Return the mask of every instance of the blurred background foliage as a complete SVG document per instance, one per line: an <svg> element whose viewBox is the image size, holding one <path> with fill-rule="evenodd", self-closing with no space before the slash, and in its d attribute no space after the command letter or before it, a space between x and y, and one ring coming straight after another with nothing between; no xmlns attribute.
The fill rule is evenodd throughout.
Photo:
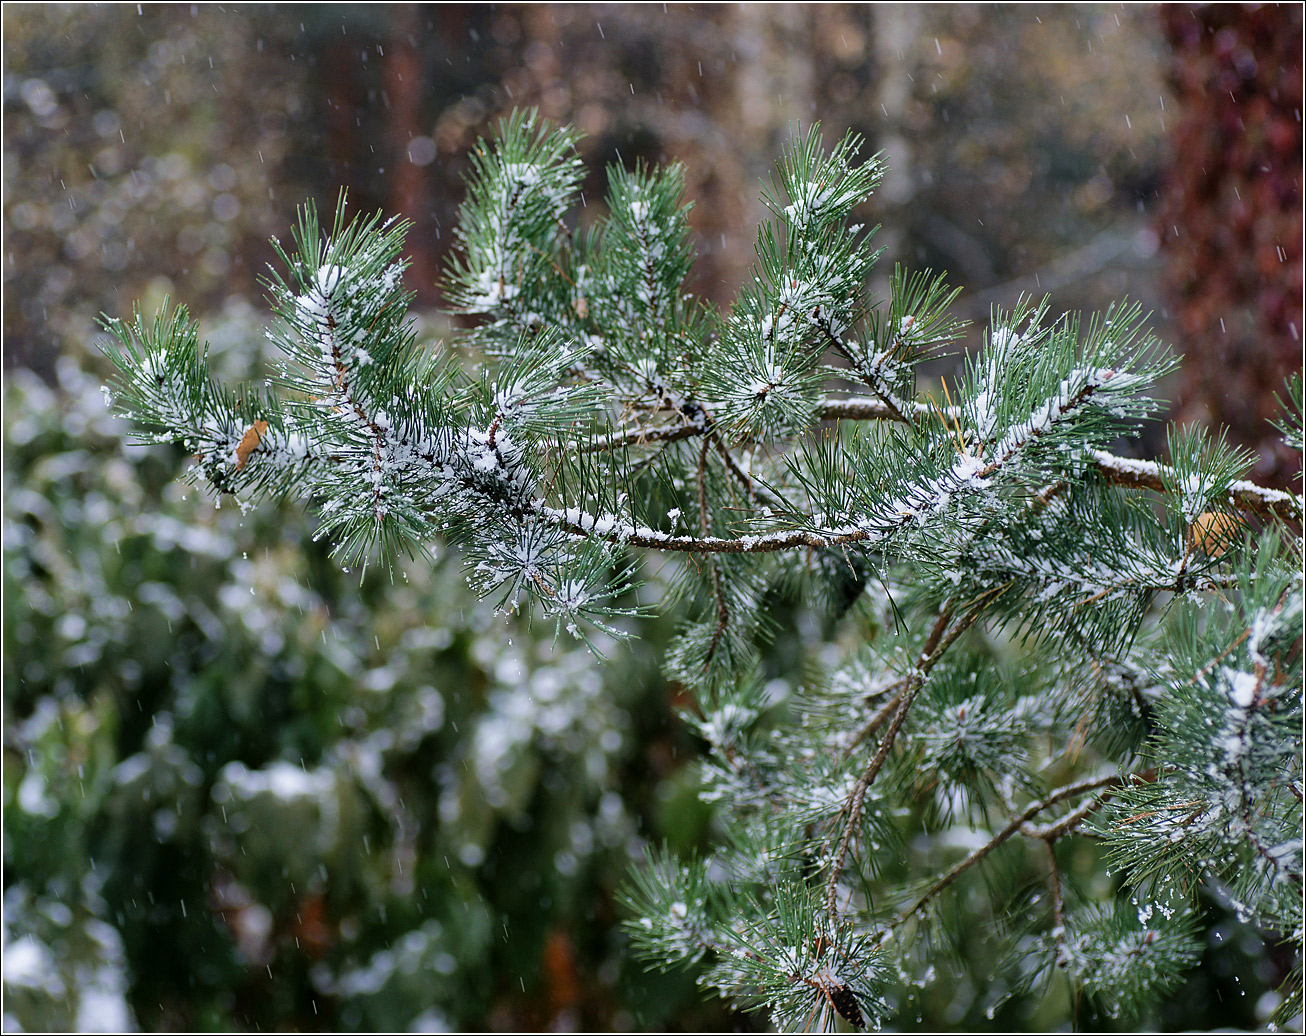
<svg viewBox="0 0 1306 1036"><path fill-rule="evenodd" d="M1096 309L1125 294L1141 302L1187 363L1175 390L1187 416L1217 420L1260 451L1259 481L1287 481L1261 422L1285 370L1301 365L1301 10L1299 6L922 5L4 5L4 976L6 1029L748 1028L752 1022L700 997L690 976L645 974L625 955L614 892L645 844L702 845L712 817L695 798L694 743L674 715L685 704L658 668L672 620L648 621L605 665L545 629L495 615L468 595L453 556L408 568L395 582L339 571L298 508L249 512L180 487L184 456L122 443L127 430L104 413L94 320L173 295L191 306L231 380L261 376L261 274L304 199L329 208L343 185L357 209L402 212L415 221L409 255L426 337L448 335L438 284L472 144L505 112L524 104L585 131L587 223L598 215L606 163L683 162L699 256L693 289L726 304L751 265L758 185L792 126L820 119L832 139L852 127L887 154L892 171L863 218L882 225L883 263L950 270L972 321L1023 292L1052 291L1057 308ZM1258 938L1229 922L1201 970L1156 1019L1168 1028L1255 1025L1277 964ZM954 1026L977 1010L988 962L964 957L949 997L926 996L904 1028ZM822 643L819 628L796 619L769 661L779 694ZM1025 1025L1064 1026L1073 1007L1065 997L1027 1008Z"/></svg>

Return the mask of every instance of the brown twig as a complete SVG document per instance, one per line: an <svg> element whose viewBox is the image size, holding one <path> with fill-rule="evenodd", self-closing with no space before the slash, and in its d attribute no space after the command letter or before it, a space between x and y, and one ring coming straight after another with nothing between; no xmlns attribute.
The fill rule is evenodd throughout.
<svg viewBox="0 0 1306 1036"><path fill-rule="evenodd" d="M966 871L986 857L1041 812L1069 798L1120 785L1123 778L1114 776L1090 779L1064 786L1030 805L1010 819L1006 825L984 845L976 849L945 874L910 907L902 912L875 937L880 942L891 932L917 913ZM1095 799L1090 808L1096 808L1101 802Z"/></svg>
<svg viewBox="0 0 1306 1036"><path fill-rule="evenodd" d="M1091 453L1093 465L1112 484L1127 488L1143 488L1164 493L1173 470L1158 462L1120 458L1101 450L1096 450ZM1250 482L1241 480L1233 483L1225 502L1236 508L1299 523L1302 521L1302 499L1289 493L1259 486Z"/></svg>
<svg viewBox="0 0 1306 1036"><path fill-rule="evenodd" d="M1052 901L1054 926L1053 933L1057 948L1057 962L1062 965L1066 960L1066 943L1064 905L1060 873L1055 851L1055 838L1044 839L1044 844L1049 866L1049 883Z"/></svg>
<svg viewBox="0 0 1306 1036"><path fill-rule="evenodd" d="M717 620L710 645L705 657L704 668L709 667L722 637L728 625L729 617L719 567L714 558L709 557L707 561L710 571L717 610ZM705 536L709 528L709 518L707 508L706 465L708 452L712 442L712 436L704 440L700 453L697 471L698 504L700 519L700 530Z"/></svg>
<svg viewBox="0 0 1306 1036"><path fill-rule="evenodd" d="M896 708L899 701L900 690L895 690L852 739L842 752L841 758L846 759L865 738L869 736L885 723ZM900 688L904 681L899 680L893 687Z"/></svg>
<svg viewBox="0 0 1306 1036"><path fill-rule="evenodd" d="M907 678L899 697L897 708L877 751L851 792L844 809L847 819L833 860L827 886L827 910L833 920L837 917L838 882L843 872L869 789L881 770L916 695L924 684L932 668L953 643L977 620L990 595L986 595L964 618L952 626L953 611L945 605L923 648L917 664Z"/></svg>
<svg viewBox="0 0 1306 1036"><path fill-rule="evenodd" d="M1123 458L1101 450L1091 452L1091 465L1110 483L1121 487L1165 492L1172 469L1158 462ZM854 397L842 399L827 399L818 407L819 420L891 420L906 423L933 414L937 410L926 403L912 403L910 415L878 398ZM1303 517L1303 503L1301 498L1290 493L1262 487L1248 481L1238 481L1232 485L1225 503L1238 509L1300 523ZM579 447L586 452L615 449L624 446L660 441L676 441L706 433L706 425L687 422L682 424L648 430L634 430L614 434ZM947 408L946 416L957 416L959 408Z"/></svg>

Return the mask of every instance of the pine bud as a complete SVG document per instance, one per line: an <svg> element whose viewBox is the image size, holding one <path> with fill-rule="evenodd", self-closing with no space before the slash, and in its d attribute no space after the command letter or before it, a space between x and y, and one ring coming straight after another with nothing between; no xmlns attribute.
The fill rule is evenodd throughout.
<svg viewBox="0 0 1306 1036"><path fill-rule="evenodd" d="M246 463L250 454L258 447L261 439L265 434L268 428L268 422L264 420L256 420L250 428L246 430L236 450L237 460L236 470L242 470Z"/></svg>
<svg viewBox="0 0 1306 1036"><path fill-rule="evenodd" d="M1190 546L1201 551L1210 557L1223 557L1238 536L1239 522L1234 516L1219 512L1203 512L1190 524L1189 537Z"/></svg>

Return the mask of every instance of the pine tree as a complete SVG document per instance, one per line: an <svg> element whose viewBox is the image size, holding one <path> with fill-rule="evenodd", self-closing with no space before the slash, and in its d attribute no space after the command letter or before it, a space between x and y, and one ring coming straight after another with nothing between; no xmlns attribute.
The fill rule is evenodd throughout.
<svg viewBox="0 0 1306 1036"><path fill-rule="evenodd" d="M756 272L724 314L684 291L693 256L680 169L610 169L607 215L586 232L573 229L582 175L574 134L516 114L475 152L445 292L471 326L454 347L421 348L406 319L402 221L348 217L343 198L326 232L309 206L269 285L282 361L266 387L236 394L216 382L184 308L109 323L118 375L112 397L150 441L181 441L197 459L189 475L243 501L288 493L316 503L322 535L347 563L392 565L456 543L472 586L507 611L528 608L588 643L628 632L642 573L661 559L660 587L689 614L665 665L695 696L685 719L708 745L701 795L720 806L718 844L702 858L655 853L627 888L633 945L658 967L695 967L704 985L787 1028L875 1027L905 1010L935 975L935 961L982 941L993 969L981 998L990 1018L1010 998L1059 980L1103 1014L1131 1019L1177 987L1200 956L1206 894L1287 947L1297 969L1283 984L1278 1024L1300 1017L1302 920L1302 498L1244 482L1250 457L1203 430L1170 430L1170 464L1122 459L1108 449L1161 410L1151 387L1175 366L1130 303L1083 321L1033 299L992 317L983 348L956 377L928 383L916 373L960 338L945 276L895 270L888 299L867 299L874 230L849 224L884 172L851 135L827 150L817 127L794 137L762 197L774 218L758 230ZM807 661L802 688L787 696L769 682L764 651L780 601L796 601L822 621L830 644ZM1289 384L1283 434L1302 450L1302 381Z"/></svg>

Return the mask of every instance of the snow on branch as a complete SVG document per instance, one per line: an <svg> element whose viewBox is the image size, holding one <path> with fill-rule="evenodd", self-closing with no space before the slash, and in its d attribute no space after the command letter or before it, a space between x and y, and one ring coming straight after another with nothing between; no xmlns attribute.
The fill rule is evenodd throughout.
<svg viewBox="0 0 1306 1036"><path fill-rule="evenodd" d="M1172 429L1168 464L1124 459L1106 450L1161 410L1151 391L1174 363L1146 331L1137 305L1112 306L1101 318L1050 317L1047 300L994 314L983 348L928 393L916 373L959 336L954 290L940 274L894 272L885 299L867 297L874 231L849 223L884 173L851 136L827 149L816 127L795 136L763 198L773 218L758 229L754 272L724 314L686 290L694 256L680 170L612 169L606 214L584 234L572 229L582 174L575 136L522 112L477 147L445 287L454 311L471 320L454 349L418 343L403 282L403 221L349 217L343 197L327 229L308 207L268 283L277 318L268 335L279 353L269 385L232 392L213 379L196 327L181 310L109 325L118 380L110 395L149 441L180 441L198 460L191 475L241 497L294 494L318 507L322 536L350 560L423 553L439 541L459 547L469 583L503 612L534 608L592 646L634 632L643 554L668 555L666 593L688 609L666 670L702 707L691 723L708 744L701 797L724 804L729 840L710 861L655 856L637 884L632 938L656 961L702 967L705 983L784 1026L885 1021L885 976L918 968L900 933L1019 833L1034 842L1051 909L1024 919L1032 947L1111 1009L1137 1009L1192 963L1189 914L1148 921L1112 902L1085 905L1064 894L1057 845L1090 829L1106 838L1139 884L1176 867L1222 875L1234 849L1244 871L1226 884L1244 916L1300 933L1300 812L1300 751L1301 497L1246 482L1248 458L1215 435ZM806 687L777 690L760 661L769 639L792 616ZM900 875L904 836L965 856L923 885ZM858 665L828 661L860 638ZM1300 444L1300 418L1288 415L1286 441ZM1022 660L1010 673L994 643ZM1143 507L1133 490L1162 494Z"/></svg>

